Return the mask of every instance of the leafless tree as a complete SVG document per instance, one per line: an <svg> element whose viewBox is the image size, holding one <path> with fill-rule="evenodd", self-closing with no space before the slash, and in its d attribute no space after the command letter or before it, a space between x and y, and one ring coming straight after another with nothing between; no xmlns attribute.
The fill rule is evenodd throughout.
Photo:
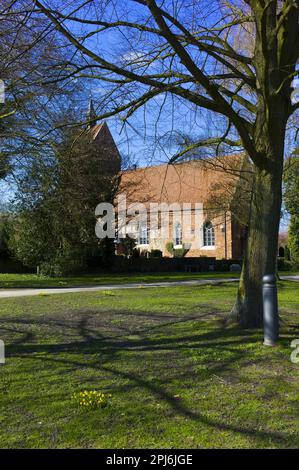
<svg viewBox="0 0 299 470"><path fill-rule="evenodd" d="M38 153L42 153L46 157L51 152L53 144L58 140L54 130L61 125L61 116L65 115L64 111L68 106L72 110L75 105L74 94L75 88L77 98L82 95L81 85L69 84L65 83L63 89L59 83L46 84L48 76L57 74L55 66L65 61L68 56L69 49L63 40L59 40L54 27L45 19L34 17L32 12L19 8L18 2L7 0L0 0L0 79L4 85L5 97L4 102L0 104L0 178L5 177L9 180L14 180L17 176L26 166L28 158ZM74 114L69 111L69 117ZM51 136L47 133L52 130Z"/></svg>
<svg viewBox="0 0 299 470"><path fill-rule="evenodd" d="M73 47L77 55L67 64L61 64L59 75L53 80L87 79L98 80L105 90L97 118L105 118L118 114L126 122L141 109L160 99L160 107L170 95L175 101L177 107L185 105L197 110L207 110L217 116L222 116L226 123L224 132L209 139L200 139L175 155L172 162L198 148L218 144L222 149L226 146L246 151L253 164L254 174L247 246L237 300L234 311L243 326L256 327L262 324L262 305L261 284L262 274L276 271L276 257L281 205L281 189L287 124L298 112L299 104L291 100L292 82L299 72L296 66L299 54L299 0L209 0L163 0L129 0L125 2L118 0L73 0L65 7L61 2L35 0L18 3L28 12L46 18Z"/></svg>

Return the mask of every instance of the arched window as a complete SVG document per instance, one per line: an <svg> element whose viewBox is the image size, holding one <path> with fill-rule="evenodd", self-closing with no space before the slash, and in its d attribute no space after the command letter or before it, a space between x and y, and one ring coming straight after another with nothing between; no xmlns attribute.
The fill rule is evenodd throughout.
<svg viewBox="0 0 299 470"><path fill-rule="evenodd" d="M215 246L215 229L212 223L208 221L204 224L203 230L204 246Z"/></svg>
<svg viewBox="0 0 299 470"><path fill-rule="evenodd" d="M182 245L182 228L180 223L178 222L177 222L174 227L174 244L175 246L180 245Z"/></svg>
<svg viewBox="0 0 299 470"><path fill-rule="evenodd" d="M139 230L138 243L141 245L148 245L149 243L148 230L146 222L144 222L139 225Z"/></svg>

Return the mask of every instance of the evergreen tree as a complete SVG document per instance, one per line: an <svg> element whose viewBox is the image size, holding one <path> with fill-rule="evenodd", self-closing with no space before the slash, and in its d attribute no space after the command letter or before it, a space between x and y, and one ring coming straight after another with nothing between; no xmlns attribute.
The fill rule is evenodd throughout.
<svg viewBox="0 0 299 470"><path fill-rule="evenodd" d="M299 267L299 214L297 215L292 215L291 217L289 231L289 245L291 261L293 261L297 267L297 264Z"/></svg>
<svg viewBox="0 0 299 470"><path fill-rule="evenodd" d="M299 160L294 151L294 155L288 161L285 171L284 181L285 191L284 196L286 209L290 214L289 239L288 243L288 247L290 251L290 255L291 261L299 265Z"/></svg>
<svg viewBox="0 0 299 470"><path fill-rule="evenodd" d="M78 129L74 127L65 131L60 142L55 146L53 154L49 157L35 157L27 169L19 189L20 210L16 218L15 227L11 241L11 246L17 258L25 264L32 267L40 266L43 273L56 275L85 270L90 257L99 257L107 264L107 250L111 263L112 250L110 245L103 241L102 246L95 234L95 208L101 201L112 202L118 183L118 175L105 172L102 163L103 151L106 159L109 149L96 146L91 137L91 133L83 129Z"/></svg>

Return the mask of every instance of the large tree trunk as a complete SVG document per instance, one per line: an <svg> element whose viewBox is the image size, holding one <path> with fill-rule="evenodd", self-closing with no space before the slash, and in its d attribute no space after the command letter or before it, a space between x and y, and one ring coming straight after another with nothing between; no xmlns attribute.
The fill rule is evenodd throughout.
<svg viewBox="0 0 299 470"><path fill-rule="evenodd" d="M255 166L254 173L255 171L250 213L247 245L245 250L243 267L238 292L237 299L232 313L242 327L249 328L261 327L263 319L262 292L262 278L264 274L276 273L277 249L282 197L281 193L283 160L281 157L276 159L269 159L267 167L261 168Z"/></svg>
<svg viewBox="0 0 299 470"><path fill-rule="evenodd" d="M249 3L255 15L256 37L254 56L254 63L256 75L257 91L256 118L253 131L252 142L254 148L250 156L254 163L254 181L249 222L249 231L246 250L237 299L232 313L243 327L261 327L263 322L262 289L262 278L264 274L276 274L276 269L279 227L282 195L282 180L285 134L287 121L290 114L290 77L294 70L295 62L287 58L291 52L292 43L296 44L296 40L298 32L298 5L293 4L289 12L290 16L280 14L280 27L288 17L289 21L280 30L277 26L277 2L264 2L250 1ZM286 47L284 40L287 36L289 45Z"/></svg>

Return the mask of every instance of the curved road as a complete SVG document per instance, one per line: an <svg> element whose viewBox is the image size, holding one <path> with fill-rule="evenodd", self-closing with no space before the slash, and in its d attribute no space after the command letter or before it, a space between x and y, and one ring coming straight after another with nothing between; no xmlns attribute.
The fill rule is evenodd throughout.
<svg viewBox="0 0 299 470"><path fill-rule="evenodd" d="M103 285L84 287L56 288L30 288L8 289L0 289L0 299L4 298L8 298L32 296L47 294L47 295L72 293L100 291L125 289L140 288L140 287L144 288L165 287L189 285L192 286L197 286L210 284L215 285L226 282L237 282L239 278L235 278L231 278L203 279L198 280L180 281L159 282L153 283L133 283L109 285ZM299 281L299 275L292 275L288 276L279 276L283 280Z"/></svg>

